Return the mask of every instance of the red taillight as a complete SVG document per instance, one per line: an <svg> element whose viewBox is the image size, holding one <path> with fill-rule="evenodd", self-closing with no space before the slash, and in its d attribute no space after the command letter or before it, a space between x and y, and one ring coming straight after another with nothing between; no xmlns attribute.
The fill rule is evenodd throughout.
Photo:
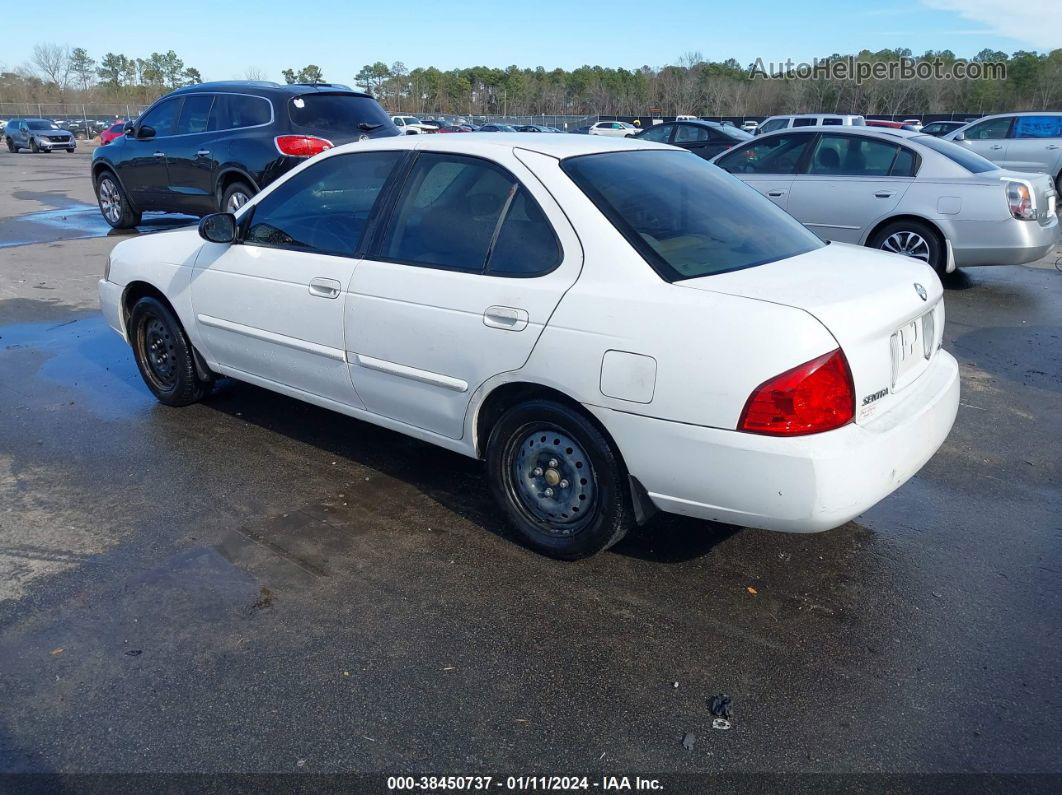
<svg viewBox="0 0 1062 795"><path fill-rule="evenodd" d="M275 138L276 147L281 154L298 157L310 157L333 147L332 141L318 137L299 135L283 135Z"/></svg>
<svg viewBox="0 0 1062 795"><path fill-rule="evenodd" d="M738 429L752 433L783 436L803 435L831 430L849 423L854 418L854 388L848 363L841 350L837 349L770 379L752 392L739 419Z"/></svg>

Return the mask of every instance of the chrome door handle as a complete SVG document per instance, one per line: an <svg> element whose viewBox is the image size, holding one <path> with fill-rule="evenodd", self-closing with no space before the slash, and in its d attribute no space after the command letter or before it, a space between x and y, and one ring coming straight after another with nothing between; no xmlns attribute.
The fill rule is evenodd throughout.
<svg viewBox="0 0 1062 795"><path fill-rule="evenodd" d="M197 150L196 155L198 157L204 157L209 155L210 151L208 150L202 149L198 151Z"/></svg>
<svg viewBox="0 0 1062 795"><path fill-rule="evenodd" d="M786 191L782 190L780 191L769 191L768 194L769 197L781 197L785 195Z"/></svg>
<svg viewBox="0 0 1062 795"><path fill-rule="evenodd" d="M895 195L895 191L879 191L874 194L876 198L889 198Z"/></svg>
<svg viewBox="0 0 1062 795"><path fill-rule="evenodd" d="M513 331L520 331L527 327L529 320L529 316L526 310L502 306L491 306L484 312L483 319L484 325L494 328Z"/></svg>
<svg viewBox="0 0 1062 795"><path fill-rule="evenodd" d="M1004 145L995 144L997 145L992 145L990 148L994 150L1002 149Z"/></svg>
<svg viewBox="0 0 1062 795"><path fill-rule="evenodd" d="M160 151L156 151L155 153L154 151L154 157L158 158L165 157L165 153Z"/></svg>
<svg viewBox="0 0 1062 795"><path fill-rule="evenodd" d="M340 295L341 289L340 282L329 278L318 277L310 280L308 287L308 291L311 295L328 299L335 299Z"/></svg>
<svg viewBox="0 0 1062 795"><path fill-rule="evenodd" d="M1054 144L1050 144L1045 147L1045 148L1049 150L1054 150L1059 148L1059 146Z"/></svg>

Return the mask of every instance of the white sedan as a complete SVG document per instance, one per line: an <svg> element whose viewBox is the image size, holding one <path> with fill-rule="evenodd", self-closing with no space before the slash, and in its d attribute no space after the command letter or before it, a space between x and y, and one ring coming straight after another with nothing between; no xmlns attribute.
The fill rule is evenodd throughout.
<svg viewBox="0 0 1062 795"><path fill-rule="evenodd" d="M656 509L745 526L800 532L822 531L853 519L905 482L936 452L952 426L960 396L957 363L941 346L944 317L941 284L931 268L916 260L845 244L826 245L766 198L689 152L649 142L529 134L393 137L339 147L314 157L262 191L236 214L210 214L195 228L122 241L114 248L98 290L108 323L129 342L145 384L164 405L183 406L207 397L217 376L236 378L486 461L489 487L524 541L546 554L572 560L607 548Z"/></svg>
<svg viewBox="0 0 1062 795"><path fill-rule="evenodd" d="M633 137L639 130L639 128L629 123L616 121L600 121L588 127L588 134L593 135L612 137Z"/></svg>

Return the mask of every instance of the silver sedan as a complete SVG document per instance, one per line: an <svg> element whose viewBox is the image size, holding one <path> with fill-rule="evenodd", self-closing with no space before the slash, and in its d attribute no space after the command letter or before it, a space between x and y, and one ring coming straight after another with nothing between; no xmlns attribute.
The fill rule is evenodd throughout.
<svg viewBox="0 0 1062 795"><path fill-rule="evenodd" d="M961 146L932 136L900 130L872 130L864 128L809 127L763 135L716 157L713 161L780 205L824 240L864 245L921 259L943 274L961 266L1021 264L1041 258L1060 240L1054 181L1045 175L1008 171Z"/></svg>

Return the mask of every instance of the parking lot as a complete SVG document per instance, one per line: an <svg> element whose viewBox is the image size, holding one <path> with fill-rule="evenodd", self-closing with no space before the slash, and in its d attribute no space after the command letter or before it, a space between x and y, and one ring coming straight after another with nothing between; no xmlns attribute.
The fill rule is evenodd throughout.
<svg viewBox="0 0 1062 795"><path fill-rule="evenodd" d="M144 387L126 344L105 326L97 310L96 287L108 251L123 238L108 229L93 202L87 148L73 154L0 156L0 464L0 772L409 772L453 774L770 772L1062 772L1058 743L1062 730L1062 637L1062 248L1028 267L966 269L947 277L945 347L960 361L963 393L955 427L941 451L909 483L852 523L817 536L776 534L660 515L606 554L578 563L560 563L532 553L513 541L474 460L251 386L226 381L210 399L184 410L161 407ZM713 729L708 700L724 692L733 699L732 729ZM130 234L147 234L193 220L158 214Z"/></svg>

